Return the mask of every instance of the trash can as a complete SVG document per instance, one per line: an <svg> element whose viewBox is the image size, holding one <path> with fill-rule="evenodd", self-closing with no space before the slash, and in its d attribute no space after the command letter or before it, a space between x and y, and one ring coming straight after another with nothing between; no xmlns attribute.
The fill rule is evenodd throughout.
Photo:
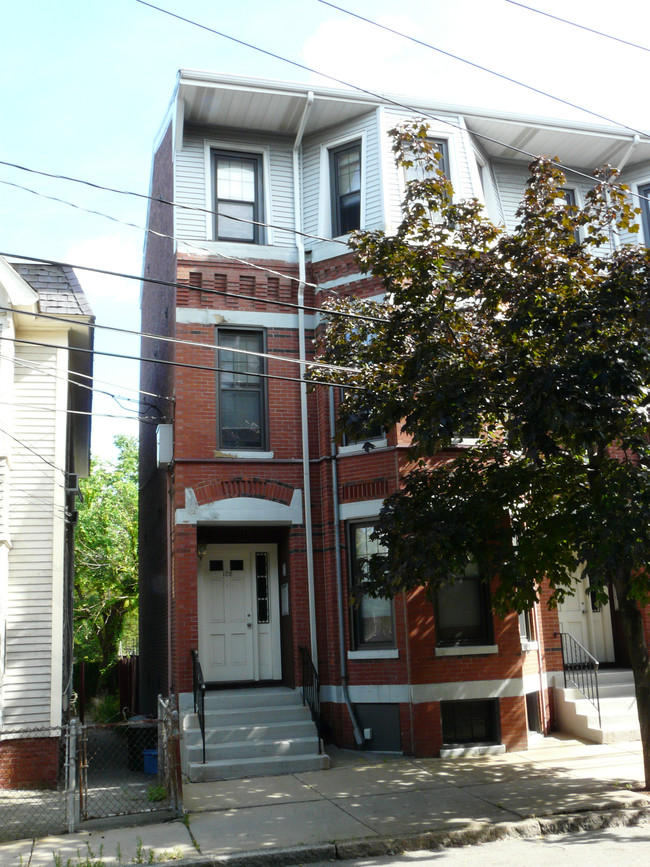
<svg viewBox="0 0 650 867"><path fill-rule="evenodd" d="M146 749L142 751L144 771L145 774L157 775L158 771L158 753L157 749Z"/></svg>

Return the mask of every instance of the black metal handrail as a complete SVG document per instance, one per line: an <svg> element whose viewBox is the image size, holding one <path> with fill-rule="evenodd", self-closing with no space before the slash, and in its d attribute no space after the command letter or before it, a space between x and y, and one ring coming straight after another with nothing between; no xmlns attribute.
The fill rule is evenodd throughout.
<svg viewBox="0 0 650 867"><path fill-rule="evenodd" d="M580 692L596 709L598 713L599 728L602 728L598 681L599 661L571 635L565 632L553 633L561 638L561 646L565 689L568 682Z"/></svg>
<svg viewBox="0 0 650 867"><path fill-rule="evenodd" d="M191 649L193 680L193 689L194 711L198 717L202 740L202 763L206 762L205 714L205 701L206 685L203 676L198 651L197 649Z"/></svg>
<svg viewBox="0 0 650 867"><path fill-rule="evenodd" d="M316 726L319 743L319 754L321 751L321 723L320 700L320 682L318 673L313 663L309 649L301 645L299 649L301 657L302 677L302 693L303 705L307 704L310 709L312 719Z"/></svg>

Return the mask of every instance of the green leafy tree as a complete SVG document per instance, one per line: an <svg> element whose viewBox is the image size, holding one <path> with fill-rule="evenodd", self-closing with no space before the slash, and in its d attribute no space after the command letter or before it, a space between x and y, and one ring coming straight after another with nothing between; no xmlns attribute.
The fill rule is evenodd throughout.
<svg viewBox="0 0 650 867"><path fill-rule="evenodd" d="M137 613L138 567L138 447L136 438L119 435L113 438L119 454L114 464L93 459L89 477L81 482L83 501L80 505L75 541L75 649L77 658L98 662L100 671L100 687L104 684L106 676L116 661L119 643L128 617Z"/></svg>
<svg viewBox="0 0 650 867"><path fill-rule="evenodd" d="M371 424L397 425L412 437L409 466L401 490L386 500L376 530L389 555L371 560L365 591L384 596L424 584L431 596L442 583L463 574L469 558L476 558L487 581L498 578L494 609L524 611L539 599L542 582L549 581L554 606L574 591L575 571L582 563L597 601L607 603L609 585L616 590L635 681L647 787L650 783L650 668L640 609L650 601L650 449L648 442L650 363L650 252L645 247L616 243L620 231L636 232L637 212L610 168L598 172L582 209L567 204L563 189L566 178L552 159L536 159L513 232L489 223L477 201L455 202L424 124L412 123L394 132L396 157L416 178L407 185L402 222L394 234L359 233L350 241L361 269L382 279L386 301L336 300L331 308L366 315L352 326L346 317L331 317L322 347L326 361L358 368L357 375L331 374L332 381L361 388L347 390L341 413L341 428L354 437ZM473 430L476 444L457 449L459 434Z"/></svg>

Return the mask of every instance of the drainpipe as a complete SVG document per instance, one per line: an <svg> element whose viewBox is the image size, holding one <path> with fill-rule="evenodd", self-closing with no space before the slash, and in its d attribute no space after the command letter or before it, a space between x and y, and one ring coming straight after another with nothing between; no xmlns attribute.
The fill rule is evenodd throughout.
<svg viewBox="0 0 650 867"><path fill-rule="evenodd" d="M338 617L340 668L340 679L343 696L352 724L355 741L360 748L364 742L364 737L361 731L349 696L347 680L347 657L345 639L344 597L341 564L340 533L340 516L338 492L338 473L335 434L334 390L330 386L329 393L329 404L331 447L332 487L333 515L335 550L335 564L337 587Z"/></svg>
<svg viewBox="0 0 650 867"><path fill-rule="evenodd" d="M621 172L631 156L634 150L641 140L639 134L635 134L631 143L618 165L618 171ZM611 234L613 246L615 250L620 246L618 234L612 228Z"/></svg>
<svg viewBox="0 0 650 867"><path fill-rule="evenodd" d="M318 671L318 659L315 602L315 589L314 574L309 455L309 434L307 410L307 386L304 378L306 371L306 347L304 297L306 280L305 251L302 237L298 232L302 227L300 169L301 144L307 121L314 99L314 93L309 90L293 147L293 183L295 240L298 256L299 276L298 299L298 319L300 374L301 380L300 391L304 508L306 557L307 561L307 570L311 656L314 666Z"/></svg>

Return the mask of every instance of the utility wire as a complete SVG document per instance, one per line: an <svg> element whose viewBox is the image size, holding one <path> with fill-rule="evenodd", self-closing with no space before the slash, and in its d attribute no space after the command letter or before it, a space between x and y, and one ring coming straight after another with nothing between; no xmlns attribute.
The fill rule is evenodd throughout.
<svg viewBox="0 0 650 867"><path fill-rule="evenodd" d="M414 37L347 9L327 0L317 0L322 4L390 33L438 53L458 61L503 80L590 115L599 119L616 125L638 134L646 135L648 134L621 122L579 105L568 100L509 76L431 44L423 40Z"/></svg>
<svg viewBox="0 0 650 867"><path fill-rule="evenodd" d="M148 406L152 406L137 398L116 394L87 383L77 381L74 377L78 376L93 379L91 375L75 372L66 375L58 372L52 368L33 362L15 357L3 356L0 350L0 358L5 358L11 361L14 365L46 375L64 381L70 385L113 399L125 412L136 412L123 406L120 401ZM139 393L165 400L172 400L172 399L144 392ZM104 383L115 387L115 383ZM98 383L103 381L97 379Z"/></svg>
<svg viewBox="0 0 650 867"><path fill-rule="evenodd" d="M58 180L63 180L103 191L114 193L119 195L135 197L159 204L164 204L179 209L187 210L213 216L222 216L234 221L264 228L269 228L310 239L347 246L346 242L339 239L329 238L310 233L303 232L291 227L240 217L201 207L177 202L163 198L142 193L108 186L75 177L42 171L4 160L0 160L0 164L9 167L25 172Z"/></svg>
<svg viewBox="0 0 650 867"><path fill-rule="evenodd" d="M30 446L22 440L15 436L5 429L0 427L0 434L4 434L32 453L55 470L62 473L65 477L66 471L50 460L37 452ZM1 339L11 339L9 338L0 338Z"/></svg>
<svg viewBox="0 0 650 867"><path fill-rule="evenodd" d="M232 374L233 370L213 366L201 365L142 356L133 356L105 351L75 347L75 351L104 356L171 366L179 368ZM290 382L298 384L305 383L309 385L323 385L331 388L332 383L311 378L307 380L299 378L259 372L245 373L241 375L254 376L270 380L276 380ZM0 336L0 341L4 340L25 345L60 349L58 345L37 341L32 341L20 338ZM344 387L356 390L366 390L361 386L348 385ZM305 366L311 366L312 361L305 361ZM156 340L161 339L156 336Z"/></svg>
<svg viewBox="0 0 650 867"><path fill-rule="evenodd" d="M646 52L650 52L650 48L612 35L608 33L577 23L545 11L535 8L514 0L504 0L512 5L517 6L534 13L539 14L560 22L591 33Z"/></svg>
<svg viewBox="0 0 650 867"><path fill-rule="evenodd" d="M380 93L350 83L337 77L291 59L284 57L273 52L182 16L143 0L134 0L136 2L191 25L207 31L248 48L306 71L320 76L379 100L385 104L397 107L430 119L435 120L464 133L465 129L458 124L439 116L427 113ZM472 135L480 139L506 148L535 160L539 155L476 131L471 131ZM559 168L586 179L594 184L594 177L579 170L558 163ZM646 138L649 133L639 133Z"/></svg>
<svg viewBox="0 0 650 867"><path fill-rule="evenodd" d="M105 326L89 323L88 328L100 329L177 345L210 350L221 350L264 359L301 365L306 363L302 360L288 356L280 356L268 353L188 340L127 329L114 326ZM19 310L9 307L0 305L0 311L50 320L65 324L76 325L78 321L56 315ZM360 373L358 369L329 364L325 362L314 360L308 362L310 367L317 367L335 371L355 374ZM76 351L79 347L68 347L72 351Z"/></svg>
<svg viewBox="0 0 650 867"><path fill-rule="evenodd" d="M10 401L4 400L0 400L0 406L18 406L25 410L43 411L65 413L69 415L86 416L91 416L95 418L109 418L127 421L141 421L147 423L159 424L159 419L152 417L138 414L129 416L105 413L101 413L63 408L50 407L46 410L39 406L31 406L18 400Z"/></svg>
<svg viewBox="0 0 650 867"><path fill-rule="evenodd" d="M189 284L130 274L63 262L59 260L46 259L7 252L0 252L0 256L12 259L21 259L38 263L49 264L126 279L134 280L172 288L191 289L208 294L212 294L239 300L247 300L258 304L262 303L274 306L286 307L290 309L303 310L329 316L335 316L366 321L384 323L388 321L380 317L374 317L366 315L332 310L276 299L264 298L230 291L191 286Z"/></svg>

